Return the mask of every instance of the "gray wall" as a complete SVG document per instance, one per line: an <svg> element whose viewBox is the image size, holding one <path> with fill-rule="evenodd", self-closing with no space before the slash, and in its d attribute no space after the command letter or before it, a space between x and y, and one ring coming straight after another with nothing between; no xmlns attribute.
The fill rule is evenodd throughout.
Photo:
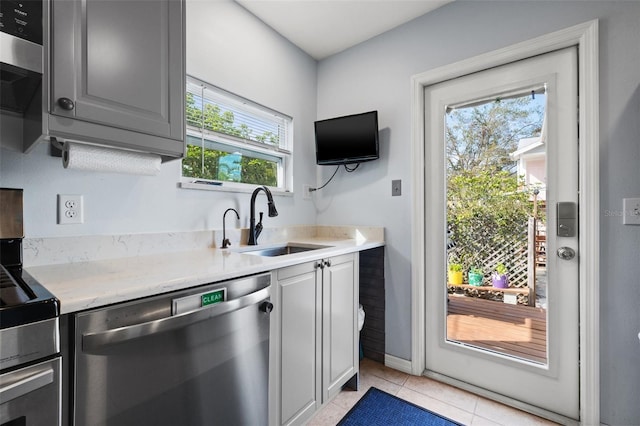
<svg viewBox="0 0 640 426"><path fill-rule="evenodd" d="M248 227L249 194L187 190L176 187L180 177L180 161L174 161L163 164L160 176L148 177L63 170L61 159L49 156L47 143L42 143L32 152L25 155L15 149L16 141L12 139L12 117L3 115L0 157L0 186L25 188L25 232L27 237L38 237L204 230L221 228L223 211L234 206L241 214L240 226ZM301 184L315 182L315 168L312 124L316 116L316 61L233 2L211 2L188 0L187 5L187 72L215 85L292 116L294 120L294 174L296 178L293 196L278 196L275 200L280 214L277 218L265 218L265 227L298 224L315 224L316 213L312 202L302 199ZM85 223L81 225L56 225L56 194L84 194ZM267 204L262 194L257 202ZM228 220L229 227L237 225Z"/></svg>
<svg viewBox="0 0 640 426"><path fill-rule="evenodd" d="M412 75L593 19L600 19L600 31L601 225L601 371L602 422L626 426L640 422L640 343L637 336L640 324L640 227L622 226L620 217L605 216L605 211L621 211L623 197L640 197L640 2L530 1L507 2L457 1L344 52L321 61L318 67L318 118L378 109L382 132L380 161L362 164L357 172L347 176L342 169L335 180L318 194L318 224L384 224L386 242L386 349L388 354L405 359L411 358L411 233L411 90L410 79ZM402 197L391 197L391 179L403 179ZM329 177L334 168L326 167L321 171L323 180Z"/></svg>

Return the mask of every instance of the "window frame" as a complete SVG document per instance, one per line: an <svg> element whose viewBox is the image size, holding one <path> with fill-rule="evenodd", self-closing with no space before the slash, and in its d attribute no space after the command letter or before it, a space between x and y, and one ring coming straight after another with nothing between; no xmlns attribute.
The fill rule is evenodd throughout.
<svg viewBox="0 0 640 426"><path fill-rule="evenodd" d="M278 186L265 185L275 194L293 194L293 117L235 94L190 75L187 75L184 96L191 92L187 89L189 85L199 85L204 90L208 88L214 95L207 99L220 100L242 109L244 113L251 114L260 119L276 116L283 120L284 136L284 143L280 142L277 146L272 144L257 142L249 139L195 126L188 124L185 113L185 157L181 158L179 184L180 188L232 192L252 192L258 184L206 179L202 178L184 176L182 162L186 157L186 151L189 139L194 138L202 140L203 144L220 145L226 148L236 148L242 151L247 151L256 157L268 160L270 157L279 159L277 174Z"/></svg>

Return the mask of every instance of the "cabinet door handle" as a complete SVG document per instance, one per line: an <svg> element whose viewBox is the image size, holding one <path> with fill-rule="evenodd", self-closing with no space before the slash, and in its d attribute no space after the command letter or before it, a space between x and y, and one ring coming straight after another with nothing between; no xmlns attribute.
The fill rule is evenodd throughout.
<svg viewBox="0 0 640 426"><path fill-rule="evenodd" d="M69 111L73 110L75 106L73 100L70 99L65 97L60 97L57 101L58 106L64 110Z"/></svg>
<svg viewBox="0 0 640 426"><path fill-rule="evenodd" d="M324 269L325 264L323 263L325 262L321 261L315 264L315 268L318 269L316 268Z"/></svg>
<svg viewBox="0 0 640 426"><path fill-rule="evenodd" d="M330 267L331 266L331 262L332 261L329 260L325 261L325 265L326 267Z"/></svg>

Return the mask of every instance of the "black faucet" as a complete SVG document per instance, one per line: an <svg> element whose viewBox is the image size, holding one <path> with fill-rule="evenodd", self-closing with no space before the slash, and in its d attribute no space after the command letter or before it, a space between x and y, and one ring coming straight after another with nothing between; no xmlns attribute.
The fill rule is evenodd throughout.
<svg viewBox="0 0 640 426"><path fill-rule="evenodd" d="M260 186L254 190L251 197L250 214L250 225L248 245L257 245L257 239L263 229L262 222L263 212L260 213L260 221L256 226L255 219L255 202L257 194L261 190L265 192L268 200L268 217L274 217L278 215L270 190L265 186Z"/></svg>
<svg viewBox="0 0 640 426"><path fill-rule="evenodd" d="M226 237L226 230L225 221L227 212L232 211L234 211L236 215L238 220L240 219L239 214L234 208L229 208L224 212L223 217L223 239L221 248L224 249L231 245L230 241Z"/></svg>

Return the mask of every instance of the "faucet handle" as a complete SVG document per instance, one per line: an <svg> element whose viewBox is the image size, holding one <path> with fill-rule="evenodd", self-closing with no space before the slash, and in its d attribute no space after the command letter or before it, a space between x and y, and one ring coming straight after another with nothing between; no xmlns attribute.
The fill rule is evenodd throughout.
<svg viewBox="0 0 640 426"><path fill-rule="evenodd" d="M262 221L263 219L263 212L260 212L259 215L260 215L260 219L258 223L255 226L255 234L256 242L257 244L257 239L261 233L263 229Z"/></svg>
<svg viewBox="0 0 640 426"><path fill-rule="evenodd" d="M222 243L222 247L220 248L224 248L222 249L229 247L231 244L229 239L227 238L225 238Z"/></svg>

